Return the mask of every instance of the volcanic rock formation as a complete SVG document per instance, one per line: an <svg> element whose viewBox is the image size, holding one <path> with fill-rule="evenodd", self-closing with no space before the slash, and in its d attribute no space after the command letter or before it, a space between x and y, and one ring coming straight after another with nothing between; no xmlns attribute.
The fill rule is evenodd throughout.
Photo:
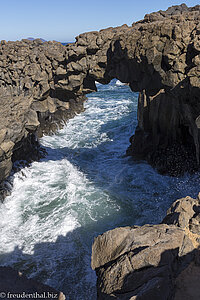
<svg viewBox="0 0 200 300"><path fill-rule="evenodd" d="M56 131L63 121L73 116L77 113L83 111L83 102L85 98L83 94L77 94L63 89L60 84L66 76L66 47L59 43L55 42L46 42L44 43L40 40L29 41L29 39L15 42L8 42L2 41L0 45L0 111L1 115L0 124L0 182L7 178L11 171L13 161L21 159L29 161L40 157L39 146L37 138L52 131ZM2 183L2 197L5 190Z"/></svg>
<svg viewBox="0 0 200 300"><path fill-rule="evenodd" d="M95 80L106 85L114 78L128 84L133 91L139 92L138 107L138 124L135 134L130 140L131 144L127 152L137 158L146 159L161 172L176 175L199 168L200 152L199 148L200 110L200 5L190 8L183 4L159 12L146 15L143 20L135 23L131 27L125 26L81 34L76 39L75 43L64 46L57 42L48 42L24 40L15 42L0 42L0 184L9 176L14 161L20 159L36 159L39 155L37 138L56 129L69 118L82 111L86 93L96 91ZM195 200L188 197L174 203L162 224L129 227L115 229L97 238L93 246L92 267L96 270L98 278L98 293L100 299L172 299L183 299L181 292L183 283L187 282L186 273L194 274L192 283L198 282L199 265L198 251L200 234L199 215L200 209L199 198ZM192 290L196 298L191 298L190 290L187 299L200 299L200 291L193 286Z"/></svg>
<svg viewBox="0 0 200 300"><path fill-rule="evenodd" d="M199 77L200 63L200 6L189 8L185 5L169 8L166 12L162 11L145 16L144 20L134 23L131 28L126 25L120 27L82 34L76 38L76 43L64 46L57 42L42 42L42 40L9 42L1 41L0 48L0 111L1 115L0 126L0 181L2 182L10 173L13 161L22 157L31 156L31 152L37 154L37 136L56 130L59 124L83 110L83 102L86 94L96 90L95 81L105 84L115 77L123 82L128 83L133 91L140 92L138 104L138 126L128 151L134 157L146 159L164 173L179 174L184 171L198 169L199 163L199 144L200 110L199 100L200 92L200 81Z"/></svg>

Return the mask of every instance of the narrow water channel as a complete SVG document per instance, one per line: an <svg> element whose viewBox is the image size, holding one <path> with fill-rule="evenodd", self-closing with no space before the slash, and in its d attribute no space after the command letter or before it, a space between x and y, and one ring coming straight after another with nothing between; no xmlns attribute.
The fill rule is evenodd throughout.
<svg viewBox="0 0 200 300"><path fill-rule="evenodd" d="M91 248L94 237L103 232L118 226L160 222L171 203L178 198L188 195L195 197L199 190L199 174L191 175L185 175L179 179L160 175L145 162L136 162L130 157L124 156L129 143L129 139L135 129L137 122L137 94L131 92L128 86L119 85L114 79L108 86L98 85L98 92L90 95L85 105L86 111L70 120L65 127L53 136L46 136L41 139L41 144L46 148L48 155L39 162L35 162L14 175L14 185L12 193L0 207L0 264L12 266L22 271L30 277L34 277L40 281L48 284L64 292L67 299L86 300L96 300L96 279L95 272L90 269Z"/></svg>

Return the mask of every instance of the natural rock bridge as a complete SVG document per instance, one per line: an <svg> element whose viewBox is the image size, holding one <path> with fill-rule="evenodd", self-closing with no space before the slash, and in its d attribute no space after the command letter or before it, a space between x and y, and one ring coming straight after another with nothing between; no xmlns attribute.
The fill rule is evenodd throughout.
<svg viewBox="0 0 200 300"><path fill-rule="evenodd" d="M83 110L83 102L86 94L96 90L95 81L105 84L109 83L111 79L115 78L127 83L133 91L139 92L138 111L138 126L129 148L128 153L140 158L145 158L162 172L176 175L184 171L197 169L199 164L199 146L200 106L199 102L200 92L200 80L199 76L200 66L200 6L189 8L185 5L169 8L166 12L162 11L145 16L144 20L134 23L131 28L126 25L120 27L82 34L77 37L75 43L64 46L60 43L23 40L14 42L1 41L0 48L0 94L1 98L0 107L1 112L0 127L0 181L4 180L10 173L12 166L12 161L21 157L28 158L36 146L35 133L40 136L45 132L57 130L57 124Z"/></svg>

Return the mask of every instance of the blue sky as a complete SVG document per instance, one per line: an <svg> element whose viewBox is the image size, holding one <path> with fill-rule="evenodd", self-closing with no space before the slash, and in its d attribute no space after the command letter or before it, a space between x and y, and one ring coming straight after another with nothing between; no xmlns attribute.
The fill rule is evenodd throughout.
<svg viewBox="0 0 200 300"><path fill-rule="evenodd" d="M142 19L145 14L162 9L163 10L170 6L179 4L183 1L157 0L120 0L101 0L97 1L93 0L23 0L1 0L1 6L0 29L0 40L18 40L29 37L41 37L47 40L56 40L64 42L73 41L75 36L83 32L95 30L99 30L103 28L125 24L131 25L135 21ZM192 0L190 1L185 1L186 6L193 6L199 4L199 1Z"/></svg>

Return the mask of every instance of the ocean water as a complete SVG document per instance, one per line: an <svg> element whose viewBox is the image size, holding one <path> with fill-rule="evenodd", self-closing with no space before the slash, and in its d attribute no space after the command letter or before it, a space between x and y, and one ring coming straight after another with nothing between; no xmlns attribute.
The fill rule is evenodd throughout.
<svg viewBox="0 0 200 300"><path fill-rule="evenodd" d="M130 91L129 87L114 79L110 84L105 86L98 84L98 92L90 94L85 105L86 110L71 120L55 135L42 137L41 144L47 149L47 156L39 162L35 162L29 167L25 167L14 175L14 184L12 193L0 207L0 265L9 265L42 282L52 286L64 292L67 299L88 300L96 300L96 278L95 273L90 266L92 244L95 236L115 227L137 224L156 223L161 221L172 202L178 198L188 195L195 197L199 191L199 174L190 175L186 174L182 177L176 178L160 175L144 161L136 161L125 155L126 150L129 145L129 138L134 132L137 122L137 94Z"/></svg>

